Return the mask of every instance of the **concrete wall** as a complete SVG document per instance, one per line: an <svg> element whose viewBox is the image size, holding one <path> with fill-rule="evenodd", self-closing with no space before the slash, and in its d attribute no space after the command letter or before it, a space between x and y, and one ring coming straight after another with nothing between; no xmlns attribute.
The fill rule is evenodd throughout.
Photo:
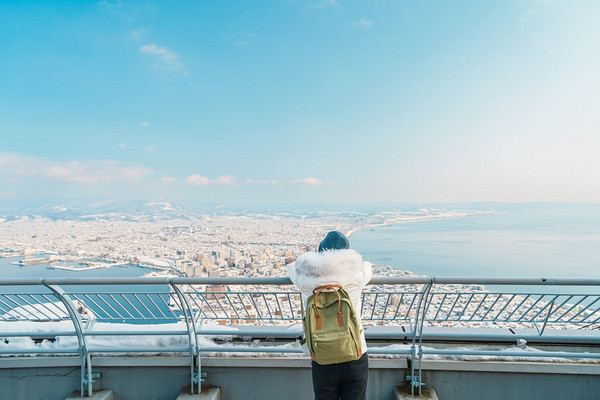
<svg viewBox="0 0 600 400"><path fill-rule="evenodd" d="M597 399L600 392L600 366L590 364L440 361L424 362L424 381L435 388L441 400L548 399ZM222 400L312 400L310 360L287 357L274 358L216 358L203 359L203 371L209 374L204 384L222 387ZM186 357L94 357L94 372L101 372L102 378L95 384L94 389L113 389L116 400L170 400L176 398L181 389L189 384L189 368ZM62 400L79 387L80 372L78 359L70 357L15 357L0 359L0 399L38 400L43 399ZM408 371L406 359L371 359L368 395L369 400L391 400L394 386L401 385Z"/></svg>

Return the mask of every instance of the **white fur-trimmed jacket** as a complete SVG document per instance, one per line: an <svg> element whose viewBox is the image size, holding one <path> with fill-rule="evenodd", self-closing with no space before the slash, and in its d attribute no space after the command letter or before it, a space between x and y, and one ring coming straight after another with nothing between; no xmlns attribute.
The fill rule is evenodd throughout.
<svg viewBox="0 0 600 400"><path fill-rule="evenodd" d="M289 277L303 295L304 301L311 295L316 287L334 284L339 284L348 292L359 323L362 330L361 307L361 291L372 278L372 267L371 263L364 261L359 253L351 249L329 250L321 252L308 252L298 257L296 261L287 265ZM361 335L362 349L364 354L367 350L364 331Z"/></svg>

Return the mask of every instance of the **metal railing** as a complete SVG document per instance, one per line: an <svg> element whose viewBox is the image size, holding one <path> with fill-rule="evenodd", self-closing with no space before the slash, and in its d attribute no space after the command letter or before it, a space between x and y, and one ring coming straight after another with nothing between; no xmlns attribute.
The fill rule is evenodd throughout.
<svg viewBox="0 0 600 400"><path fill-rule="evenodd" d="M190 359L190 380L192 392L201 390L201 353L214 352L304 353L300 346L223 346L201 341L204 336L268 337L295 340L303 334L299 326L304 312L302 298L287 278L157 278L0 279L0 355L35 354L78 354L81 360L81 394L92 395L92 355L104 353L187 353ZM439 277L375 277L363 292L361 313L367 339L400 340L411 344L404 348L369 347L369 354L405 354L411 361L410 381L414 395L421 391L421 364L424 354L489 356L499 354L492 350L456 348L437 349L422 347L423 340L467 341L472 340L514 342L518 339L551 343L600 344L600 294L588 293L600 285L600 279L487 278ZM93 345L93 337L185 337L174 346ZM600 353L566 352L528 352L517 350L501 352L503 356L600 358ZM549 286L546 293L485 291L471 285L520 286L526 290L532 286ZM77 345L72 347L42 346L43 341L61 337L77 337ZM71 321L73 330L50 330L47 323ZM29 338L39 345L20 348L11 344L14 338ZM575 293L563 293L555 289L566 286L578 287ZM112 329L99 329L97 323L119 323ZM450 329L435 331L432 327L474 328L455 332ZM244 326L243 330L233 331L230 326ZM214 327L210 322L229 326L221 328ZM185 324L174 329L169 323ZM503 328L495 331L476 328ZM384 327L370 330L370 326Z"/></svg>

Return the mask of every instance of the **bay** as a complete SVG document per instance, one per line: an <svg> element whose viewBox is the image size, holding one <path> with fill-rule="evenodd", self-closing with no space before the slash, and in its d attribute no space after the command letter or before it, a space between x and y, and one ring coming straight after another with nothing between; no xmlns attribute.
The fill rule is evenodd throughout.
<svg viewBox="0 0 600 400"><path fill-rule="evenodd" d="M600 205L557 205L503 211L491 215L464 217L455 219L413 222L395 225L368 228L355 232L350 239L351 247L361 253L365 259L375 264L410 271L417 275L438 276L509 277L600 278Z"/></svg>

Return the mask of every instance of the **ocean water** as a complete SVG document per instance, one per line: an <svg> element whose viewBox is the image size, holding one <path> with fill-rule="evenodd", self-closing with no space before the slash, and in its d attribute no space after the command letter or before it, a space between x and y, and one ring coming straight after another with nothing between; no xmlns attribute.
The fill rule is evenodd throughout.
<svg viewBox="0 0 600 400"><path fill-rule="evenodd" d="M414 222L389 226L379 226L355 232L350 239L351 247L360 252L366 260L376 264L411 271L418 275L443 276L518 277L563 277L600 278L600 205L557 205L512 210L491 215L445 220Z"/></svg>
<svg viewBox="0 0 600 400"><path fill-rule="evenodd" d="M15 258L0 258L0 276L2 279L7 278L68 278L91 277L139 277L152 271L152 269L139 267L134 265L97 269L93 269L82 271L74 271L59 269L48 269L49 264L47 263L25 266L14 265L10 263L24 258L23 257ZM79 267L78 262L68 262L64 265L71 267Z"/></svg>

